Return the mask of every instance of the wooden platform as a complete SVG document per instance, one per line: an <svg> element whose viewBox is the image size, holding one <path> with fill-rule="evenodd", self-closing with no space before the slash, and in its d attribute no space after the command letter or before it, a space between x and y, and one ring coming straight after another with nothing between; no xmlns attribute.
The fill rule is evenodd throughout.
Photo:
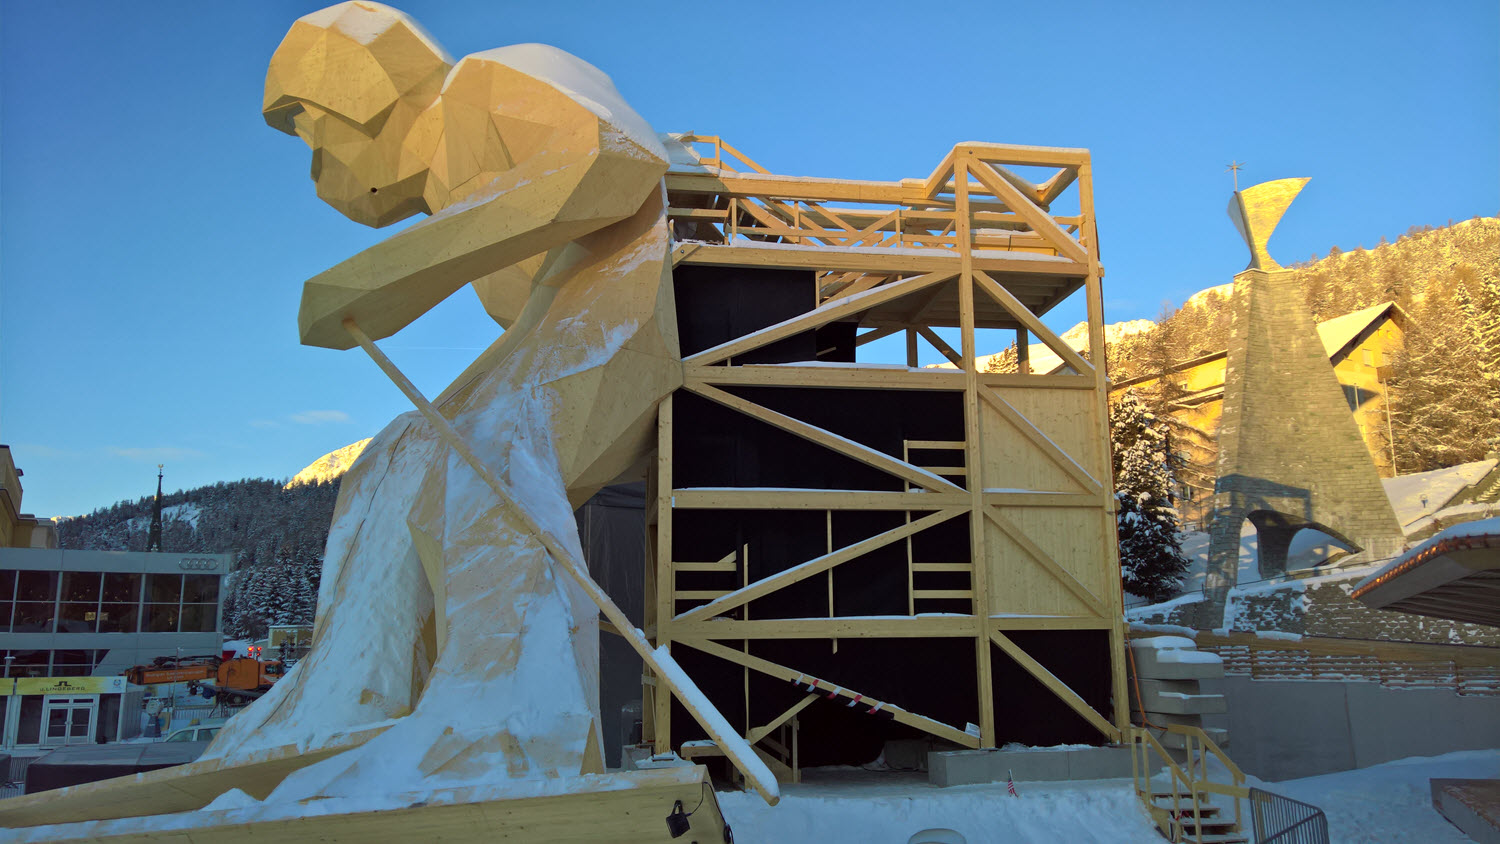
<svg viewBox="0 0 1500 844"><path fill-rule="evenodd" d="M475 787L411 795L411 804L403 808L340 812L334 800L319 804L314 815L305 805L291 804L264 809L234 809L194 812L150 819L126 818L69 824L48 829L44 835L22 840L207 844L278 841L353 842L361 844L404 844L419 841L468 842L516 841L534 844L598 842L602 844L673 841L665 820L679 800L690 814L690 832L674 841L713 844L723 841L724 821L703 766L683 767L587 776L564 783L557 781L516 782L504 787L532 787L531 795L498 797L496 787ZM560 791L566 785L572 793L546 793ZM245 820L256 813L263 819Z"/></svg>

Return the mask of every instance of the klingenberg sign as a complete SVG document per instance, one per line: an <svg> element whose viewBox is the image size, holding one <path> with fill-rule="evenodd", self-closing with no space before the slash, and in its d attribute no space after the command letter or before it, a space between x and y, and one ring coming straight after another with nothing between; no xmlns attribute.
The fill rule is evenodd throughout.
<svg viewBox="0 0 1500 844"><path fill-rule="evenodd" d="M15 678L12 683L0 682L0 696L9 696L12 692L12 684L17 695L50 695L122 693L126 690L125 678L121 676L107 677L29 678Z"/></svg>

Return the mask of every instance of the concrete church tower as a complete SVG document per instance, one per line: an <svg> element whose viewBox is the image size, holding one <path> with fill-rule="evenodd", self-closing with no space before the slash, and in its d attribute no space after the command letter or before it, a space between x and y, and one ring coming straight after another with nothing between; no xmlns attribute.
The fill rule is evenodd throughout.
<svg viewBox="0 0 1500 844"><path fill-rule="evenodd" d="M1251 251L1250 265L1234 278L1223 413L1219 433L1219 463L1205 603L1198 627L1221 627L1227 593L1237 582L1239 534L1247 517L1257 528L1260 573L1263 578L1285 572L1291 537L1304 527L1320 530L1356 549L1358 560L1385 557L1399 550L1405 539L1307 309L1305 285L1294 272L1282 268L1267 254L1266 243L1280 218L1309 179L1303 178L1269 182L1237 191L1227 210Z"/></svg>

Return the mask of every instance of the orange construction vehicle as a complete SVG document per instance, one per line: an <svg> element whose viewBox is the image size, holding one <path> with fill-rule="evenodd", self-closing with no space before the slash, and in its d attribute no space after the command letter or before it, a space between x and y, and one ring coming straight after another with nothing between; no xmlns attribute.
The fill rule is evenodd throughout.
<svg viewBox="0 0 1500 844"><path fill-rule="evenodd" d="M135 685L155 685L207 679L213 677L221 658L210 656L175 658L167 657L158 658L150 665L138 665L123 672L128 682Z"/></svg>
<svg viewBox="0 0 1500 844"><path fill-rule="evenodd" d="M279 660L261 660L262 648L251 647L247 656L224 659L219 663L213 677L217 682L204 682L205 678L189 681L188 690L190 694L198 694L207 699L216 699L221 703L244 703L258 698L285 674L283 663Z"/></svg>

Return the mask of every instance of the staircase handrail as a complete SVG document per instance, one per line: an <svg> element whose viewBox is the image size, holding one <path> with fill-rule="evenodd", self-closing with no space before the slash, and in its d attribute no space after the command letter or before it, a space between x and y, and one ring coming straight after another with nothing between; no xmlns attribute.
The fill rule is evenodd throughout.
<svg viewBox="0 0 1500 844"><path fill-rule="evenodd" d="M1192 800L1191 816L1194 822L1196 840L1202 841L1203 827L1201 811L1206 794L1221 794L1234 799L1234 822L1237 829L1244 827L1240 801L1250 797L1244 773L1200 727L1174 724L1166 726L1164 732L1181 735L1185 738L1186 769L1179 765L1147 727L1132 726L1128 734L1132 744L1133 777L1137 794L1159 825L1168 831L1168 837L1174 841L1182 840L1182 822L1186 817L1179 800L1178 790L1185 790ZM1172 776L1173 805L1170 813L1154 804L1151 794L1148 750L1153 751ZM1220 783L1209 779L1206 764L1209 753L1225 764L1233 783ZM1141 772L1145 770L1145 788L1141 784ZM1134 748L1140 748L1139 756Z"/></svg>
<svg viewBox="0 0 1500 844"><path fill-rule="evenodd" d="M1181 802L1182 791L1186 790L1192 797L1191 815L1196 824L1200 841L1202 825L1201 803L1189 777L1148 729L1131 725L1127 734L1131 744L1133 783L1137 796L1159 828L1163 829L1172 842L1182 841L1184 812ZM1155 804L1151 784L1150 752L1153 751L1170 775L1172 805L1170 810Z"/></svg>
<svg viewBox="0 0 1500 844"><path fill-rule="evenodd" d="M1201 727L1178 724L1171 724L1166 726L1168 732L1178 734L1194 740L1204 750L1212 754L1222 763L1232 776L1234 783L1233 787L1238 789L1237 794L1241 797L1248 797L1248 789L1243 788L1246 778L1244 773ZM1212 783L1205 778L1204 782Z"/></svg>

